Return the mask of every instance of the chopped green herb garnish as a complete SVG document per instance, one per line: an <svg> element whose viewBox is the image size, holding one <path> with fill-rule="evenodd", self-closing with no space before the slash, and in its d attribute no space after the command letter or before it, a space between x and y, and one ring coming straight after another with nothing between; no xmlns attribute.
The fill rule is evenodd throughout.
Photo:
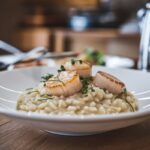
<svg viewBox="0 0 150 150"><path fill-rule="evenodd" d="M71 64L74 65L75 64L75 60L73 59L71 59Z"/></svg>
<svg viewBox="0 0 150 150"><path fill-rule="evenodd" d="M135 110L131 103L125 98L123 98L126 103L128 104L132 111L133 113ZM127 90L125 87L124 91L117 95L115 95L117 96L113 98L118 98L122 97L123 94L125 94L126 96Z"/></svg>
<svg viewBox="0 0 150 150"><path fill-rule="evenodd" d="M65 67L62 65L61 65L59 70L58 71L58 72L65 71L66 71Z"/></svg>
<svg viewBox="0 0 150 150"><path fill-rule="evenodd" d="M73 65L77 62L79 62L81 64L84 62L82 60L72 59L71 60L71 64Z"/></svg>
<svg viewBox="0 0 150 150"><path fill-rule="evenodd" d="M35 93L35 92L38 93L40 91L36 90L32 90L26 93L28 94Z"/></svg>
<svg viewBox="0 0 150 150"><path fill-rule="evenodd" d="M129 101L125 99L125 101L130 107L133 113L135 111L133 106L132 105Z"/></svg>
<svg viewBox="0 0 150 150"><path fill-rule="evenodd" d="M91 80L92 82L92 78L90 77L80 77L81 83L82 81L83 86L81 90L82 94L87 94L88 92L89 91L95 92L93 91L95 91L92 86L93 85L90 85Z"/></svg>
<svg viewBox="0 0 150 150"><path fill-rule="evenodd" d="M105 61L103 52L101 51L89 48L87 49L85 49L85 53L87 58L87 62L88 61L94 64L101 65L105 65Z"/></svg>
<svg viewBox="0 0 150 150"><path fill-rule="evenodd" d="M80 64L82 64L84 62L81 60L79 60Z"/></svg>
<svg viewBox="0 0 150 150"><path fill-rule="evenodd" d="M49 81L60 82L64 85L64 83L59 77L60 74L59 74L56 76L53 77L55 78L49 79Z"/></svg>
<svg viewBox="0 0 150 150"><path fill-rule="evenodd" d="M41 95L41 97L49 99L52 99L52 96L45 94L43 95Z"/></svg>
<svg viewBox="0 0 150 150"><path fill-rule="evenodd" d="M37 100L39 101L44 100L49 100L46 98L38 98Z"/></svg>
<svg viewBox="0 0 150 150"><path fill-rule="evenodd" d="M45 88L46 84L45 81L43 85Z"/></svg>
<svg viewBox="0 0 150 150"><path fill-rule="evenodd" d="M55 75L52 74L47 74L41 77L42 78L42 82L46 82L47 81Z"/></svg>
<svg viewBox="0 0 150 150"><path fill-rule="evenodd" d="M65 71L66 70L64 66L62 64L60 67L62 71Z"/></svg>
<svg viewBox="0 0 150 150"><path fill-rule="evenodd" d="M90 89L92 92L96 92L95 91L93 87L90 87Z"/></svg>
<svg viewBox="0 0 150 150"><path fill-rule="evenodd" d="M49 100L53 99L53 97L49 95L45 94L44 95L40 95L42 96L36 100Z"/></svg>
<svg viewBox="0 0 150 150"><path fill-rule="evenodd" d="M29 88L25 89L25 91L28 91L34 89L32 88Z"/></svg>

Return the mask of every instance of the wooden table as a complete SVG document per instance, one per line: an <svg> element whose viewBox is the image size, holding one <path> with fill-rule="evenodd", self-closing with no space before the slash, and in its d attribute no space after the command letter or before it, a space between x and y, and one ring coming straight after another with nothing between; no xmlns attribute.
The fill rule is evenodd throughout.
<svg viewBox="0 0 150 150"><path fill-rule="evenodd" d="M126 128L100 134L96 135L89 136L75 137L60 136L47 133L33 128L29 128L25 125L22 124L17 121L9 119L4 117L0 117L0 150L150 150L150 120L147 121L137 125Z"/></svg>

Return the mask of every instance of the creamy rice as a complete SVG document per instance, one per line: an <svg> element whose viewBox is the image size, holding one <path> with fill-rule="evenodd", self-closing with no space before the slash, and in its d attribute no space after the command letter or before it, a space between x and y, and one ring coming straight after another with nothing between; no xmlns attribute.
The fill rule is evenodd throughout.
<svg viewBox="0 0 150 150"><path fill-rule="evenodd" d="M48 114L63 114L78 115L109 114L113 113L132 112L138 110L136 98L129 92L128 91L118 95L117 96L112 94L107 91L94 86L93 88L94 90L93 91L89 91L87 94L77 93L71 96L67 97L60 96L60 97L55 96L51 96L45 95L46 96L40 95L40 92L36 89L27 90L19 97L17 105L17 110L29 112L34 112Z"/></svg>

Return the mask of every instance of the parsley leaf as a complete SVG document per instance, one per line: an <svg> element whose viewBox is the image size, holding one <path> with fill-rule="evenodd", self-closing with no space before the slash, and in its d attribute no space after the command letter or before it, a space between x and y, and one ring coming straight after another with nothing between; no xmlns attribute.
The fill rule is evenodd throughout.
<svg viewBox="0 0 150 150"><path fill-rule="evenodd" d="M75 60L73 59L71 59L71 64L74 65L75 64Z"/></svg>
<svg viewBox="0 0 150 150"><path fill-rule="evenodd" d="M90 77L80 77L81 83L82 81L83 86L81 90L82 94L86 94L90 91L94 92L95 91L92 86L93 85L90 85L91 80L92 82L92 78Z"/></svg>
<svg viewBox="0 0 150 150"><path fill-rule="evenodd" d="M46 82L47 81L54 76L52 75L54 74L47 74L41 77L42 81L42 82Z"/></svg>
<svg viewBox="0 0 150 150"><path fill-rule="evenodd" d="M58 72L65 71L66 71L65 67L62 65L61 65L59 70L58 71Z"/></svg>
<svg viewBox="0 0 150 150"><path fill-rule="evenodd" d="M79 62L81 64L84 62L81 60L75 59L71 59L71 64L73 65L77 62Z"/></svg>

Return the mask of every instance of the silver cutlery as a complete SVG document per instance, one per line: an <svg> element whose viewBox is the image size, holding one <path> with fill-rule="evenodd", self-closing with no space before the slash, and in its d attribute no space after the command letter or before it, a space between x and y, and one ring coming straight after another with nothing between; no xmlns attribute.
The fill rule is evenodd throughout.
<svg viewBox="0 0 150 150"><path fill-rule="evenodd" d="M13 68L11 67L18 63L26 59L31 57L35 59L38 58L42 57L41 56L46 54L48 50L44 47L37 47L35 48L30 51L26 53L24 53L20 55L16 56L16 58L13 62L9 63L4 64L6 63L1 63L0 70L5 70L9 68Z"/></svg>

